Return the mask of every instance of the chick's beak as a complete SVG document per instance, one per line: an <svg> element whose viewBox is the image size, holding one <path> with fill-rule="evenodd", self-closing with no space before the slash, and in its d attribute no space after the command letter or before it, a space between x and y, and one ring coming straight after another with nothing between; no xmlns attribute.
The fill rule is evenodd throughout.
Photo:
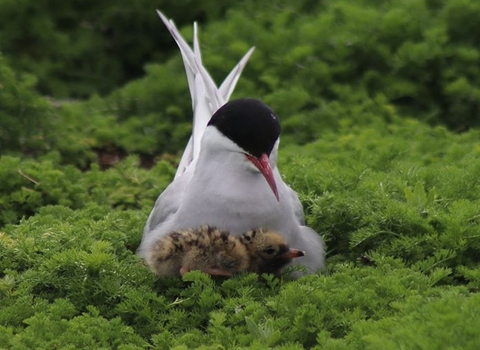
<svg viewBox="0 0 480 350"><path fill-rule="evenodd" d="M267 182L274 194L278 201L280 201L272 169L269 162L269 158L267 154L263 153L260 158L247 154L246 155L247 159L255 165L265 178Z"/></svg>
<svg viewBox="0 0 480 350"><path fill-rule="evenodd" d="M290 249L283 255L286 257L290 259L298 258L299 257L305 256L305 252L297 249Z"/></svg>

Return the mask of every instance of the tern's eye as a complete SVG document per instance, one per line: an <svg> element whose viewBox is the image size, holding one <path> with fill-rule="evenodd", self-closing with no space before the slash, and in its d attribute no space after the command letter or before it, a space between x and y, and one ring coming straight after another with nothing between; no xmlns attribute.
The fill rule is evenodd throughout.
<svg viewBox="0 0 480 350"><path fill-rule="evenodd" d="M263 250L263 252L267 254L268 255L273 255L277 252L276 251L274 248L270 247L268 248Z"/></svg>

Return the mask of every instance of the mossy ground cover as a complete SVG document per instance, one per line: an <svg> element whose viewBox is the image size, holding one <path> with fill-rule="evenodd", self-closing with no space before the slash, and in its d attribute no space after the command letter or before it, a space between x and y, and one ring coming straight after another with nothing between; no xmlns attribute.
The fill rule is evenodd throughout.
<svg viewBox="0 0 480 350"><path fill-rule="evenodd" d="M52 48L47 46L41 60L26 71L27 53L14 63L7 29L19 24L2 22L0 73L0 349L26 349L118 348L123 349L173 348L388 349L477 349L480 345L480 159L478 119L479 54L474 24L480 9L476 1L409 1L308 2L298 1L281 5L273 2L246 2L213 11L211 3L177 12L176 22L188 24L195 15L204 21L201 34L206 64L218 81L251 44L258 48L239 83L236 97L252 96L265 100L278 112L283 126L279 165L286 181L299 193L309 224L326 239L328 272L295 280L247 274L219 282L195 271L181 279L156 279L135 255L145 220L157 196L172 179L178 157L190 131L190 104L180 56L171 46L147 65L144 76L123 86L85 86L85 81L65 80L39 71L40 61L49 72L62 72ZM38 19L42 23L61 23L55 11ZM94 31L82 40L86 53L98 32ZM27 1L15 11L19 16L30 8ZM53 86L71 86L61 94L55 95ZM81 101L64 100L86 94L91 96ZM118 73L111 81L124 81L125 76ZM151 34L136 27L147 41ZM113 14L117 3L104 7ZM94 7L76 10L94 14ZM52 33L65 27L48 26ZM191 25L181 32L189 37ZM144 42L142 49L156 46Z"/></svg>

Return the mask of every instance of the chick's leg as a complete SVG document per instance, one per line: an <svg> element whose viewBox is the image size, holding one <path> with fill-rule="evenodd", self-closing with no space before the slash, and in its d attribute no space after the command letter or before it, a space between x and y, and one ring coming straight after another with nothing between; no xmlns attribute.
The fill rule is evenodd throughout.
<svg viewBox="0 0 480 350"><path fill-rule="evenodd" d="M187 266L182 266L179 271L179 272L182 277L187 273L191 271L190 268L186 267Z"/></svg>
<svg viewBox="0 0 480 350"><path fill-rule="evenodd" d="M201 270L204 272L210 275L215 276L221 276L230 277L233 275L227 271L220 268L211 267Z"/></svg>
<svg viewBox="0 0 480 350"><path fill-rule="evenodd" d="M232 274L225 270L218 268L210 267L199 270L203 272L213 276L221 276L230 277L233 275ZM183 277L186 273L190 272L192 270L188 267L184 266L182 266L179 271L181 276Z"/></svg>

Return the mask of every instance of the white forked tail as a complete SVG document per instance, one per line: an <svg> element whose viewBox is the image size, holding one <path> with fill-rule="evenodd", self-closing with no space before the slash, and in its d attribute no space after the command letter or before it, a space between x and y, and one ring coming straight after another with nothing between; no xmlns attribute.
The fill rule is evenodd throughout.
<svg viewBox="0 0 480 350"><path fill-rule="evenodd" d="M193 50L180 34L173 21L168 19L157 9L158 14L175 40L180 49L185 68L192 101L193 117L193 127L192 134L183 154L176 173L175 178L183 174L189 165L195 162L199 155L201 138L209 120L215 111L228 101L243 70L247 62L254 50L254 46L249 50L229 74L218 89L216 85L203 65L202 62L196 23L194 23L194 27Z"/></svg>

